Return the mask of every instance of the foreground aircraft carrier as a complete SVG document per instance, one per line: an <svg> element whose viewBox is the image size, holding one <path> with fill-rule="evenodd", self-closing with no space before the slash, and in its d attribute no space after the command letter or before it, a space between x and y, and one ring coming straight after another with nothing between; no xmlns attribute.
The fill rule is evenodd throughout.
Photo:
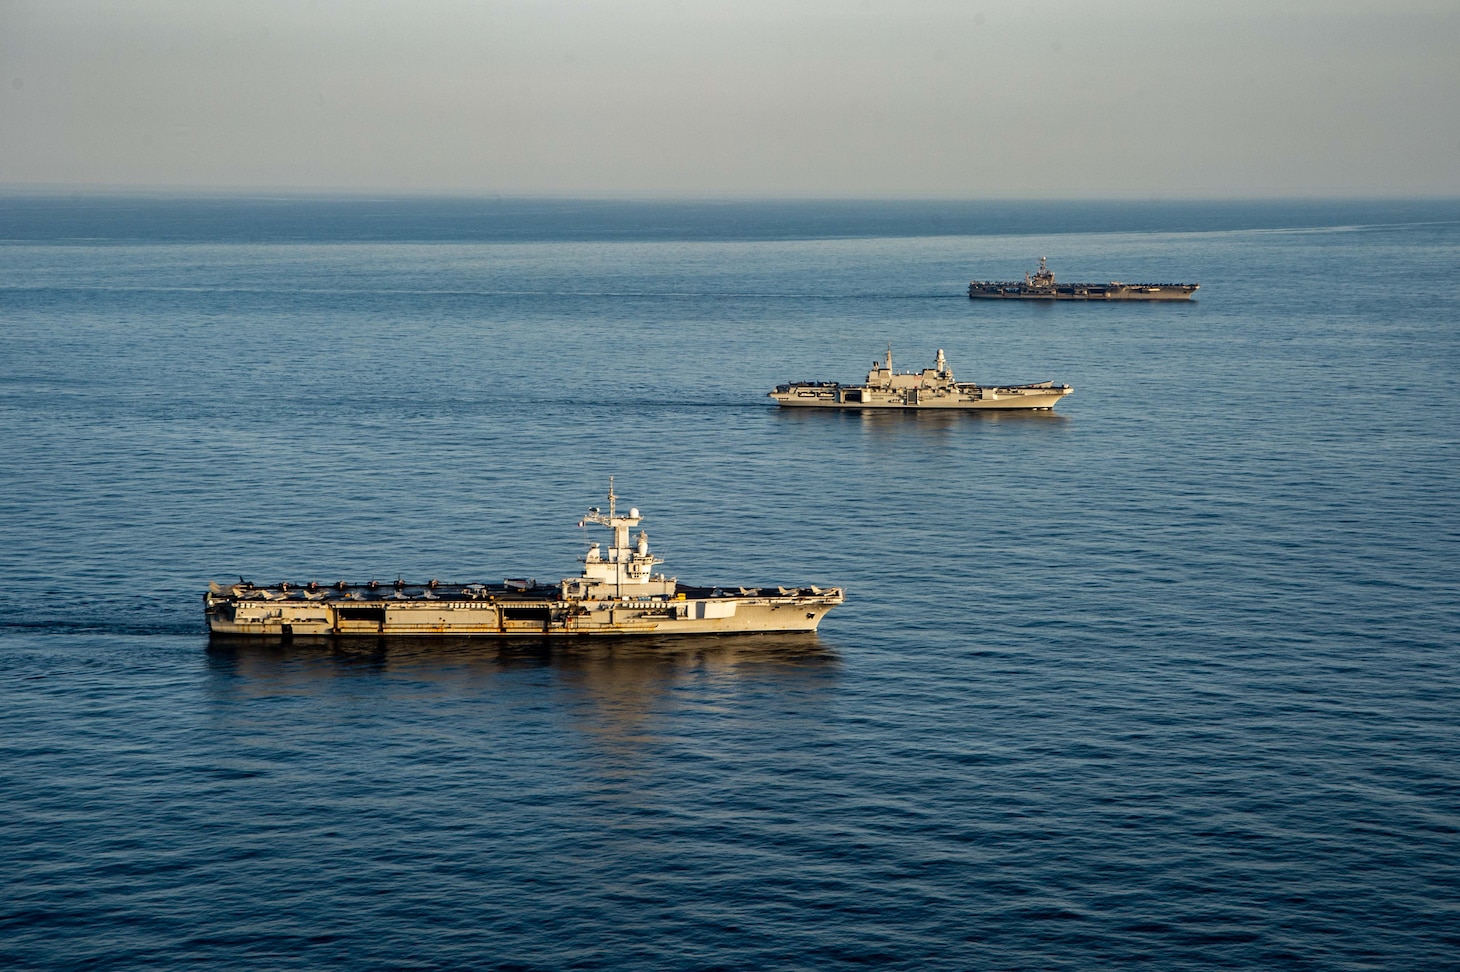
<svg viewBox="0 0 1460 972"><path fill-rule="evenodd" d="M613 530L613 544L605 551L595 542L586 550L581 575L542 585L530 579L505 579L501 584L425 582L306 584L283 583L261 587L245 581L230 586L211 583L204 597L206 620L214 637L327 638L338 636L603 636L814 631L826 613L845 600L841 587L693 587L652 571L663 559L650 554L645 531L631 544L630 529L642 521L637 508L619 515L611 481L606 514L593 507L578 525L597 524Z"/></svg>

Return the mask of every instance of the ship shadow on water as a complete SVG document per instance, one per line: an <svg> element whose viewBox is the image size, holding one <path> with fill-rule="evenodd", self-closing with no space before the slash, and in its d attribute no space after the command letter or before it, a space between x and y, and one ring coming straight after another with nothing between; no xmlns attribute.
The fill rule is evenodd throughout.
<svg viewBox="0 0 1460 972"><path fill-rule="evenodd" d="M1069 421L1069 416L1053 410L1012 409L896 408L777 408L773 406L773 412L781 421L806 423L836 421L861 424L902 422L939 427L954 427L963 423L1010 423L1057 424Z"/></svg>
<svg viewBox="0 0 1460 972"><path fill-rule="evenodd" d="M796 633L651 636L615 638L525 636L504 638L377 636L344 636L325 638L274 638L211 636L207 648L208 665L215 674L268 678L307 670L318 675L353 675L373 670L381 672L475 670L507 671L532 668L582 670L609 666L648 671L701 668L732 670L740 666L802 668L810 669L838 665L838 652L815 632Z"/></svg>
<svg viewBox="0 0 1460 972"><path fill-rule="evenodd" d="M744 720L764 711L767 697L784 700L774 711L820 721L838 682L841 668L837 651L813 634L638 637L631 639L514 638L510 639L435 638L341 639L331 641L211 639L207 653L211 696L222 711L237 711L238 704L285 697L311 700L306 710L335 710L345 699L350 710L391 714L388 719L411 725L446 719L452 732L488 738L499 732L521 731L540 718L567 729L621 766L634 765L686 706ZM275 731L292 733L291 711L268 708ZM271 731L250 706L251 731ZM755 700L742 707L735 699Z"/></svg>
<svg viewBox="0 0 1460 972"><path fill-rule="evenodd" d="M820 430L830 427L850 432L862 432L877 436L883 435L945 437L968 429L990 431L1068 429L1071 418L1052 410L971 410L895 408L885 409L777 408L777 420L787 423L789 427L807 427Z"/></svg>

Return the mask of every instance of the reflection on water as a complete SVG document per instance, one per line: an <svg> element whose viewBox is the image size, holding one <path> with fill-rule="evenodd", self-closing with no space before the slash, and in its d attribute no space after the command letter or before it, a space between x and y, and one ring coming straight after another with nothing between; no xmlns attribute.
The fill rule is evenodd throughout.
<svg viewBox="0 0 1460 972"><path fill-rule="evenodd" d="M860 420L863 427L874 431L887 429L902 432L909 429L941 432L960 427L969 422L1011 425L1018 427L1034 427L1057 426L1068 421L1068 417L1055 411L1021 410L921 410L866 410L850 413Z"/></svg>
<svg viewBox="0 0 1460 972"><path fill-rule="evenodd" d="M930 446L942 445L981 432L1045 432L1069 427L1070 418L1055 411L1012 410L988 411L914 409L875 409L853 410L810 408L782 408L777 411L778 419L797 432L804 428L819 434L840 432L852 436L866 436L880 444L887 442L916 442Z"/></svg>
<svg viewBox="0 0 1460 972"><path fill-rule="evenodd" d="M211 638L208 648L209 665L215 674L270 680L292 679L305 672L310 680L323 675L351 675L366 670L430 677L462 668L497 670L524 668L554 668L566 671L591 671L610 668L648 673L706 669L733 672L749 666L802 668L821 666L836 661L835 651L816 632L656 637L625 639L522 638L488 639L465 637L336 637L326 641Z"/></svg>
<svg viewBox="0 0 1460 972"><path fill-rule="evenodd" d="M837 653L815 633L647 638L627 640L579 639L366 638L284 644L277 641L212 639L207 655L211 697L225 710L258 699L312 698L356 710L386 702L397 707L419 702L425 712L435 702L467 703L476 720L488 711L518 719L524 711L541 711L615 753L629 752L654 735L660 721L690 706L733 710L735 696L746 693L795 700L795 710L822 705L836 682L840 668Z"/></svg>
<svg viewBox="0 0 1460 972"><path fill-rule="evenodd" d="M778 408L775 413L781 421L809 423L833 423L841 427L875 430L895 430L901 433L928 431L945 431L963 426L967 423L984 424L989 423L1032 427L1059 426L1069 421L1068 417L1056 411L1020 410L888 409Z"/></svg>

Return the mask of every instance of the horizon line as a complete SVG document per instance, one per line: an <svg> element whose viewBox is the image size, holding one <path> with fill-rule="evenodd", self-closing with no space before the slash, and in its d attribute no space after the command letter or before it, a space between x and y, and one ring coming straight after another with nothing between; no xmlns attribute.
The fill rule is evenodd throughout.
<svg viewBox="0 0 1460 972"><path fill-rule="evenodd" d="M1460 201L1460 192L1406 193L1373 190L1342 193L1237 192L1149 193L1117 192L1101 194L996 194L974 195L907 193L870 194L705 192L557 191L532 191L453 188L416 189L396 187L236 186L28 183L0 183L0 197L55 197L60 196L182 198L266 198L334 200L395 199L426 199L513 202L691 203L712 204L761 203L1144 203L1443 202Z"/></svg>

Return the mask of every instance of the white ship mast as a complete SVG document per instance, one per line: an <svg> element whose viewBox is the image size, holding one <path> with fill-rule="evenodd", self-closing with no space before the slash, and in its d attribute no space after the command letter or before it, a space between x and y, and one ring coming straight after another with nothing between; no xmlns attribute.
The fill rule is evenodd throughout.
<svg viewBox="0 0 1460 972"><path fill-rule="evenodd" d="M674 583L652 573L653 567L664 560L649 553L647 532L641 530L635 544L630 545L630 530L642 521L638 508L631 508L625 517L617 513L613 476L608 494L608 511L605 516L597 507L591 508L579 525L590 523L606 526L614 531L613 545L605 552L600 550L600 544L593 542L583 560L585 567L580 578L601 593L611 586L614 597L622 596L627 586L630 594L666 593L666 583L671 593Z"/></svg>

